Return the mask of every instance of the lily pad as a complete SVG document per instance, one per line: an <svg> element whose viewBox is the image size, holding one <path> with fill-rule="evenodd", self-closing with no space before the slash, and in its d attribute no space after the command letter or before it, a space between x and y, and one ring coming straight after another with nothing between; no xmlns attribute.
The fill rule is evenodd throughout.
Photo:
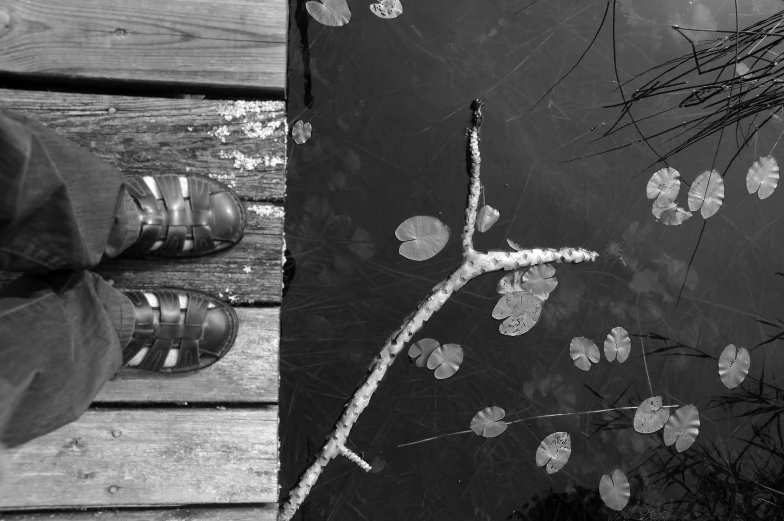
<svg viewBox="0 0 784 521"><path fill-rule="evenodd" d="M693 211L700 210L701 215L706 219L712 216L718 211L722 204L724 196L724 185L723 180L718 171L714 170L701 173L692 184L688 194L688 202L689 210Z"/></svg>
<svg viewBox="0 0 784 521"><path fill-rule="evenodd" d="M662 397L656 396L644 400L636 410L633 422L634 430L642 434L649 434L660 430L665 424L669 418L670 414L669 409L662 407Z"/></svg>
<svg viewBox="0 0 784 521"><path fill-rule="evenodd" d="M657 219L664 224L670 226L674 226L682 224L685 221L692 217L692 213L679 206L675 207L674 203L669 207L659 212Z"/></svg>
<svg viewBox="0 0 784 521"><path fill-rule="evenodd" d="M431 338L424 338L411 345L408 354L411 359L415 359L417 367L424 367L427 365L429 358L433 351L437 349L440 345L439 342Z"/></svg>
<svg viewBox="0 0 784 521"><path fill-rule="evenodd" d="M738 350L733 344L729 344L721 353L718 363L719 374L722 382L728 389L732 389L741 384L749 372L750 364L750 356L748 350L741 346Z"/></svg>
<svg viewBox="0 0 784 521"><path fill-rule="evenodd" d="M483 233L489 230L498 220L500 216L499 211L489 205L485 205L478 211L475 223L476 228L479 232Z"/></svg>
<svg viewBox="0 0 784 521"><path fill-rule="evenodd" d="M554 432L546 437L540 444L536 452L536 462L537 466L544 466L547 473L552 474L557 472L567 464L571 453L571 441L568 432Z"/></svg>
<svg viewBox="0 0 784 521"><path fill-rule="evenodd" d="M688 449L695 441L699 433L700 422L698 410L694 405L685 405L677 410L669 418L664 428L663 439L666 446L670 446L674 444L677 452L682 452Z"/></svg>
<svg viewBox="0 0 784 521"><path fill-rule="evenodd" d="M619 326L612 329L610 333L608 334L604 344L604 352L608 361L612 362L617 358L618 362L621 363L625 362L630 353L631 345L631 341L627 331L622 327Z"/></svg>
<svg viewBox="0 0 784 521"><path fill-rule="evenodd" d="M514 250L518 251L522 251L524 248L514 241L510 239L507 238L507 242L511 248L512 247Z"/></svg>
<svg viewBox="0 0 784 521"><path fill-rule="evenodd" d="M526 291L536 296L543 301L549 297L549 293L553 291L557 286L558 282L555 276L555 268L548 264L541 264L529 269L517 269L503 276L499 281L496 287L497 292L501 294L508 294L517 291Z"/></svg>
<svg viewBox="0 0 784 521"><path fill-rule="evenodd" d="M509 336L517 336L527 332L538 322L542 309L542 304L540 299L527 291L522 290L507 294L499 300L492 313L493 318L498 319L506 319L499 327L499 331L503 334Z"/></svg>
<svg viewBox="0 0 784 521"><path fill-rule="evenodd" d="M463 360L464 356L463 350L460 345L454 344L445 344L432 351L427 361L427 365L428 369L435 370L434 374L436 379L445 379L455 374L459 368Z"/></svg>
<svg viewBox="0 0 784 521"><path fill-rule="evenodd" d="M441 251L447 243L450 235L449 228L436 218L428 216L415 216L406 220L397 227L395 234L398 239L405 242L400 245L399 253L410 260L421 261L431 258Z"/></svg>
<svg viewBox="0 0 784 521"><path fill-rule="evenodd" d="M583 337L577 337L572 339L570 346L570 355L576 367L584 371L589 371L591 367L591 362L596 363L600 362L600 353L598 348L594 342L587 338Z"/></svg>
<svg viewBox="0 0 784 521"><path fill-rule="evenodd" d="M402 14L403 8L400 0L380 0L379 3L369 5L371 11L380 18L387 19L392 19Z"/></svg>
<svg viewBox="0 0 784 521"><path fill-rule="evenodd" d="M764 199L770 196L777 186L779 178L779 169L776 159L771 156L766 156L761 158L752 165L748 171L746 179L746 184L749 195L756 191L760 200Z"/></svg>
<svg viewBox="0 0 784 521"><path fill-rule="evenodd" d="M311 16L319 23L329 26L343 26L349 22L351 14L346 0L322 0L322 2L312 1L306 2L306 9Z"/></svg>
<svg viewBox="0 0 784 521"><path fill-rule="evenodd" d="M680 175L678 171L673 168L668 167L655 172L650 179L646 188L646 194L649 199L656 199L656 204L661 207L673 202L678 196L680 188Z"/></svg>
<svg viewBox="0 0 784 521"><path fill-rule="evenodd" d="M630 485L626 476L620 469L616 469L609 475L603 475L601 478L599 488L600 495L605 504L610 508L617 511L621 511L628 503L630 496Z"/></svg>
<svg viewBox="0 0 784 521"><path fill-rule="evenodd" d="M304 123L299 119L293 126L291 132L293 141L297 144L303 144L307 142L310 138L312 134L312 125L309 123Z"/></svg>
<svg viewBox="0 0 784 521"><path fill-rule="evenodd" d="M481 410L472 419L470 427L472 431L481 436L488 438L492 438L497 436L504 432L507 428L507 423L501 420L505 415L505 411L499 407L491 406Z"/></svg>

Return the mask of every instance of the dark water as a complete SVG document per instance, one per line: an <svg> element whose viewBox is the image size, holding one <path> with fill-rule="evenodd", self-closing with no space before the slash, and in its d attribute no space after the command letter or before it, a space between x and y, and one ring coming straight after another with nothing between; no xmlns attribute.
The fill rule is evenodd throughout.
<svg viewBox="0 0 784 521"><path fill-rule="evenodd" d="M285 240L297 267L283 303L281 431L282 498L314 457L386 338L461 261L460 233L468 188L464 155L473 98L485 100L481 147L484 197L502 216L489 232L475 235L476 249L509 249L506 238L526 247L581 247L601 253L596 263L555 265L558 282L533 330L519 337L503 336L491 313L500 296L494 289L503 272L480 276L454 295L415 337L462 345L466 356L457 374L443 381L400 355L352 431L347 445L375 466L368 474L341 457L331 462L297 516L306 520L685 519L777 519L784 496L784 445L779 427L784 398L782 343L773 338L782 333L784 273L781 188L764 201L746 191L746 171L759 157L783 151L774 147L784 128L776 116L739 150L752 127L750 117L665 159L683 178L677 203L685 208L689 186L701 172L715 168L723 175L725 195L719 212L705 220L698 211L680 226L666 226L654 218L645 188L651 175L663 166L631 124L602 138L621 114L618 83L693 50L671 25L735 31L772 15L783 6L779 0L744 0L732 1L623 0L612 6L593 45L607 6L605 0L541 0L528 7L522 1L403 1L404 13L395 20L379 20L364 3L349 2L353 17L346 27L326 27L306 17L303 4L291 3L288 124L301 119L314 127L308 143L290 146ZM487 439L471 432L400 447L404 444L466 430L475 414L487 406L503 407L508 421L538 416L636 406L650 396L661 396L666 405L696 405L701 423L697 441L682 454L664 445L661 431L643 436L632 429L633 410L532 419L512 424L501 436ZM395 228L416 214L437 217L453 231L448 245L434 258L417 263L399 255ZM647 137L708 112L705 106L677 108L686 95L662 93L636 104L632 114ZM618 325L631 334L631 356L624 364L602 360L585 373L573 365L568 348L573 337L587 337L602 348L606 335ZM573 451L566 467L551 476L534 462L539 442L556 430L570 433ZM743 384L731 390L721 384L717 360L727 344L749 349L752 367ZM607 509L599 496L599 479L619 467L629 478L632 497L623 512ZM650 142L661 156L685 141L687 135ZM717 33L693 32L693 39L715 38ZM577 67L549 92L590 47ZM702 81L695 70L681 80ZM641 82L623 88L627 99Z"/></svg>

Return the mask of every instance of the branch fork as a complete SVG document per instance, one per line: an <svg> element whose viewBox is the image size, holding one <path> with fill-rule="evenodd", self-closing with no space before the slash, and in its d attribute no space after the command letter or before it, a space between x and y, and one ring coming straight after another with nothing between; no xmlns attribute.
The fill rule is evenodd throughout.
<svg viewBox="0 0 784 521"><path fill-rule="evenodd" d="M344 456L367 472L373 468L344 445L354 424L369 403L371 398L387 371L404 347L432 315L440 309L453 293L461 288L470 280L483 274L503 270L511 270L547 263L579 263L593 261L598 257L598 253L580 248L534 248L517 251L492 251L485 253L476 251L473 246L473 236L481 188L480 175L479 129L482 121L482 102L477 99L472 104L472 125L468 132L467 166L470 179L468 200L462 237L463 261L453 273L434 287L432 294L420 302L416 311L406 319L402 325L389 336L381 350L369 366L367 375L345 407L343 414L335 425L315 459L300 477L298 484L291 490L289 498L280 509L278 521L290 520L309 493L326 465L339 454Z"/></svg>

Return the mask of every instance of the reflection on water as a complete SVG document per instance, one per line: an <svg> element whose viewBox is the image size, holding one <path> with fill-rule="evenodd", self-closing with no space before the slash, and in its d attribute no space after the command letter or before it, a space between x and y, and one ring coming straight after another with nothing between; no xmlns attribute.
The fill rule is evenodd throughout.
<svg viewBox="0 0 784 521"><path fill-rule="evenodd" d="M558 284L542 304L538 324L521 336L503 336L492 312L500 297L495 288L504 273L484 274L457 292L414 338L461 345L464 357L457 373L443 380L400 355L350 434L348 446L374 466L368 474L341 457L331 462L299 512L302 519L548 519L777 519L784 489L784 447L779 423L784 404L781 304L784 286L781 189L764 200L746 190L747 170L760 156L777 155L780 123L761 124L779 104L740 115L742 120L678 150L691 134L655 136L685 120L696 122L689 132L699 132L701 113L726 114L726 95L748 102L766 86L735 83L713 103L678 107L691 92L661 90L631 106L637 127L622 112L619 78L627 100L655 71L632 84L625 83L654 66L691 53L689 42L669 26L675 21L691 28L735 30L734 3L624 0L612 7L591 49L566 79L553 86L581 57L602 22L606 1L549 0L530 5L504 0L403 3L404 13L393 21L378 18L364 5L351 3L352 20L344 27L326 27L308 19L301 4L292 3L288 123L302 120L313 125L309 141L291 147L287 185L286 243L297 269L285 294L282 319L281 480L283 498L315 455L386 338L462 260L460 238L467 191L465 147L472 98L486 101L481 137L483 202L498 210L501 218L484 234L475 233L475 248L509 250L508 239L524 247L581 247L601 253L596 263L555 265ZM717 213L705 219L698 209L677 227L655 220L645 188L653 173L666 165L679 170L683 186L675 203L688 210L687 193L699 174L715 168L723 177L724 199ZM699 437L684 453L665 445L662 431L642 435L632 427L636 406L654 395L675 408L692 403L700 413ZM452 230L445 248L421 263L400 256L396 228L416 215L433 216ZM570 341L583 336L602 348L609 332L620 325L631 335L631 354L623 364L602 359L583 372L570 358ZM569 432L572 452L566 466L551 475L535 463L541 440L555 432ZM748 349L752 363L743 384L729 390L719 377L718 358L728 344ZM629 478L630 502L620 513L608 508L600 497L599 480L619 468ZM487 439L470 431L472 417L489 406L503 408L508 429ZM774 15L781 2L737 2L740 29ZM682 80L696 86L719 77L699 75L686 59ZM722 52L722 79L733 80L734 53ZM764 67L748 57L751 74Z"/></svg>

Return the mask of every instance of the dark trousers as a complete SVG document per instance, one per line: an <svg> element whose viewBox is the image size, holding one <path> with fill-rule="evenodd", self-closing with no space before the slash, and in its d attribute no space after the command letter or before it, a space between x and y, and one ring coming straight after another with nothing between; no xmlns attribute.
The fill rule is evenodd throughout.
<svg viewBox="0 0 784 521"><path fill-rule="evenodd" d="M121 173L85 150L38 123L13 112L0 109L0 270L26 273L0 289L0 443L12 448L54 430L79 418L89 406L105 382L121 368L123 347L130 341L134 326L133 306L130 300L95 273L88 271L102 260L116 256L133 243L138 235L138 215L135 204L126 191Z"/></svg>

